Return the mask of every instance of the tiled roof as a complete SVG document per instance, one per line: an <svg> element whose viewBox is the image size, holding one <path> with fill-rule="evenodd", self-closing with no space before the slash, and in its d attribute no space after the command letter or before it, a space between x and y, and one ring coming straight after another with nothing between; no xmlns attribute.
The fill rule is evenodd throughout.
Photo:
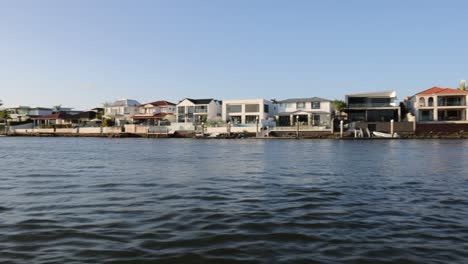
<svg viewBox="0 0 468 264"><path fill-rule="evenodd" d="M166 101L157 101L153 102L140 105L141 106L147 105L150 104L154 106L164 106L171 105L175 106L176 104Z"/></svg>
<svg viewBox="0 0 468 264"><path fill-rule="evenodd" d="M330 100L318 97L312 97L310 98L295 98L278 101L278 103L287 103L304 102L330 102Z"/></svg>
<svg viewBox="0 0 468 264"><path fill-rule="evenodd" d="M458 89L450 88L432 87L432 88L425 90L417 94L418 95L429 95L450 94L454 94L467 95L468 93L467 91L463 91Z"/></svg>

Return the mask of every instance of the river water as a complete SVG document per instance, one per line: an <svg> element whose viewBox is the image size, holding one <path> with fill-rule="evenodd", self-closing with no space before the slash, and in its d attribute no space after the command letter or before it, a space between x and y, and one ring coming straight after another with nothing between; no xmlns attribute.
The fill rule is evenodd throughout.
<svg viewBox="0 0 468 264"><path fill-rule="evenodd" d="M65 138L2 138L0 142L0 263L468 263L468 141L448 140L341 141L337 140L220 140Z"/></svg>

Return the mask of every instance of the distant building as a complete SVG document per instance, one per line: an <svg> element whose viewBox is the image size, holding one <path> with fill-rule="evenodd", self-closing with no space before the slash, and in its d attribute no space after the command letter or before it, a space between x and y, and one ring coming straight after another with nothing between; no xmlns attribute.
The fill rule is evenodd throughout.
<svg viewBox="0 0 468 264"><path fill-rule="evenodd" d="M132 117L135 123L145 123L149 125L157 125L162 123L166 123L164 124L175 122L176 118L176 104L166 101L156 101L149 103L143 104L138 106L138 110L137 114Z"/></svg>
<svg viewBox="0 0 468 264"><path fill-rule="evenodd" d="M258 120L260 126L270 126L274 125L273 121L276 111L276 106L271 101L263 99L243 99L239 100L223 100L222 114L223 120L227 122L230 121L234 125L238 124L245 125L251 125L256 124Z"/></svg>
<svg viewBox="0 0 468 264"><path fill-rule="evenodd" d="M37 107L21 106L18 106L14 107L6 108L5 110L9 112L10 117L12 122L24 122L36 117L38 117L48 115L53 113L53 109L51 108Z"/></svg>
<svg viewBox="0 0 468 264"><path fill-rule="evenodd" d="M176 119L177 123L194 124L199 124L203 122L212 121L216 121L221 119L222 111L222 102L218 100L212 99L194 99L186 98L181 101L177 104Z"/></svg>
<svg viewBox="0 0 468 264"><path fill-rule="evenodd" d="M397 101L396 91L384 91L380 92L376 92L345 95L345 101L347 105L346 111L348 115L348 120L353 121L378 122L388 122L393 119L395 121L401 121L401 110Z"/></svg>
<svg viewBox="0 0 468 264"><path fill-rule="evenodd" d="M116 125L120 126L129 123L133 121L132 117L138 114L138 107L140 104L138 101L130 99L121 99L112 103L104 105L104 117L110 119L114 120Z"/></svg>
<svg viewBox="0 0 468 264"><path fill-rule="evenodd" d="M298 121L301 125L316 126L330 126L332 113L333 113L333 105L331 101L327 99L316 97L309 98L297 98L278 101L277 126L294 126Z"/></svg>
<svg viewBox="0 0 468 264"><path fill-rule="evenodd" d="M430 122L463 123L468 121L468 108L467 104L468 100L468 92L459 89L449 88L433 87L418 93L410 98L408 107L410 111L415 117L417 122Z"/></svg>
<svg viewBox="0 0 468 264"><path fill-rule="evenodd" d="M97 112L93 111L85 111L75 114L70 114L66 112L60 112L34 118L32 118L35 127L47 126L52 125L67 125L84 126L91 121L96 118Z"/></svg>

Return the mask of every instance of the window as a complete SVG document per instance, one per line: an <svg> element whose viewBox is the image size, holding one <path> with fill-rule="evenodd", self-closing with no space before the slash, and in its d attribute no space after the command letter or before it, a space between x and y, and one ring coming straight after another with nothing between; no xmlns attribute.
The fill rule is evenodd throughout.
<svg viewBox="0 0 468 264"><path fill-rule="evenodd" d="M229 103L226 107L227 111L227 113L241 113L242 111L242 105L229 105Z"/></svg>
<svg viewBox="0 0 468 264"><path fill-rule="evenodd" d="M249 116L245 116L245 123L248 124L255 124L257 120L258 116L254 115L247 115Z"/></svg>
<svg viewBox="0 0 468 264"><path fill-rule="evenodd" d="M193 114L194 112L194 106L188 106L187 109L187 113L189 114Z"/></svg>
<svg viewBox="0 0 468 264"><path fill-rule="evenodd" d="M316 126L320 125L320 115L313 115L313 125Z"/></svg>
<svg viewBox="0 0 468 264"><path fill-rule="evenodd" d="M260 112L260 106L257 104L246 104L245 107L245 112L248 113L256 113Z"/></svg>
<svg viewBox="0 0 468 264"><path fill-rule="evenodd" d="M177 118L179 123L184 123L185 121L185 116L183 115L178 115L178 117Z"/></svg>
<svg viewBox="0 0 468 264"><path fill-rule="evenodd" d="M434 103L434 101L433 97L430 97L428 101L428 106L432 107Z"/></svg>
<svg viewBox="0 0 468 264"><path fill-rule="evenodd" d="M266 105L265 103L264 108L264 113L269 113L269 105Z"/></svg>
<svg viewBox="0 0 468 264"><path fill-rule="evenodd" d="M297 102L296 104L296 108L299 109L304 109L305 107L305 102Z"/></svg>
<svg viewBox="0 0 468 264"><path fill-rule="evenodd" d="M320 102L312 102L312 109L320 109Z"/></svg>
<svg viewBox="0 0 468 264"><path fill-rule="evenodd" d="M207 106L203 105L201 106L195 106L195 113L207 113Z"/></svg>
<svg viewBox="0 0 468 264"><path fill-rule="evenodd" d="M185 114L185 107L184 106L180 106L176 109L179 109L177 110L179 114Z"/></svg>
<svg viewBox="0 0 468 264"><path fill-rule="evenodd" d="M231 123L236 124L240 124L241 122L241 116L232 116L230 117Z"/></svg>

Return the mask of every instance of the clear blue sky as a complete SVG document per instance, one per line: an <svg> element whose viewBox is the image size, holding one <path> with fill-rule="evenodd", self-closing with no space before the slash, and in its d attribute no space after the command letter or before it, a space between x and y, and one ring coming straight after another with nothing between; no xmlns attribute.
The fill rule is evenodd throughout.
<svg viewBox="0 0 468 264"><path fill-rule="evenodd" d="M384 1L242 0L230 1L210 0L122 1L110 0L42 1L0 0L0 97L6 105L50 106L59 104L84 109L100 105L104 102L127 97L144 102L163 99L176 102L184 97L228 99L254 98L279 99L317 96L333 99L342 99L346 93L395 89L400 99L432 86L457 87L459 79L468 79L468 1Z"/></svg>

